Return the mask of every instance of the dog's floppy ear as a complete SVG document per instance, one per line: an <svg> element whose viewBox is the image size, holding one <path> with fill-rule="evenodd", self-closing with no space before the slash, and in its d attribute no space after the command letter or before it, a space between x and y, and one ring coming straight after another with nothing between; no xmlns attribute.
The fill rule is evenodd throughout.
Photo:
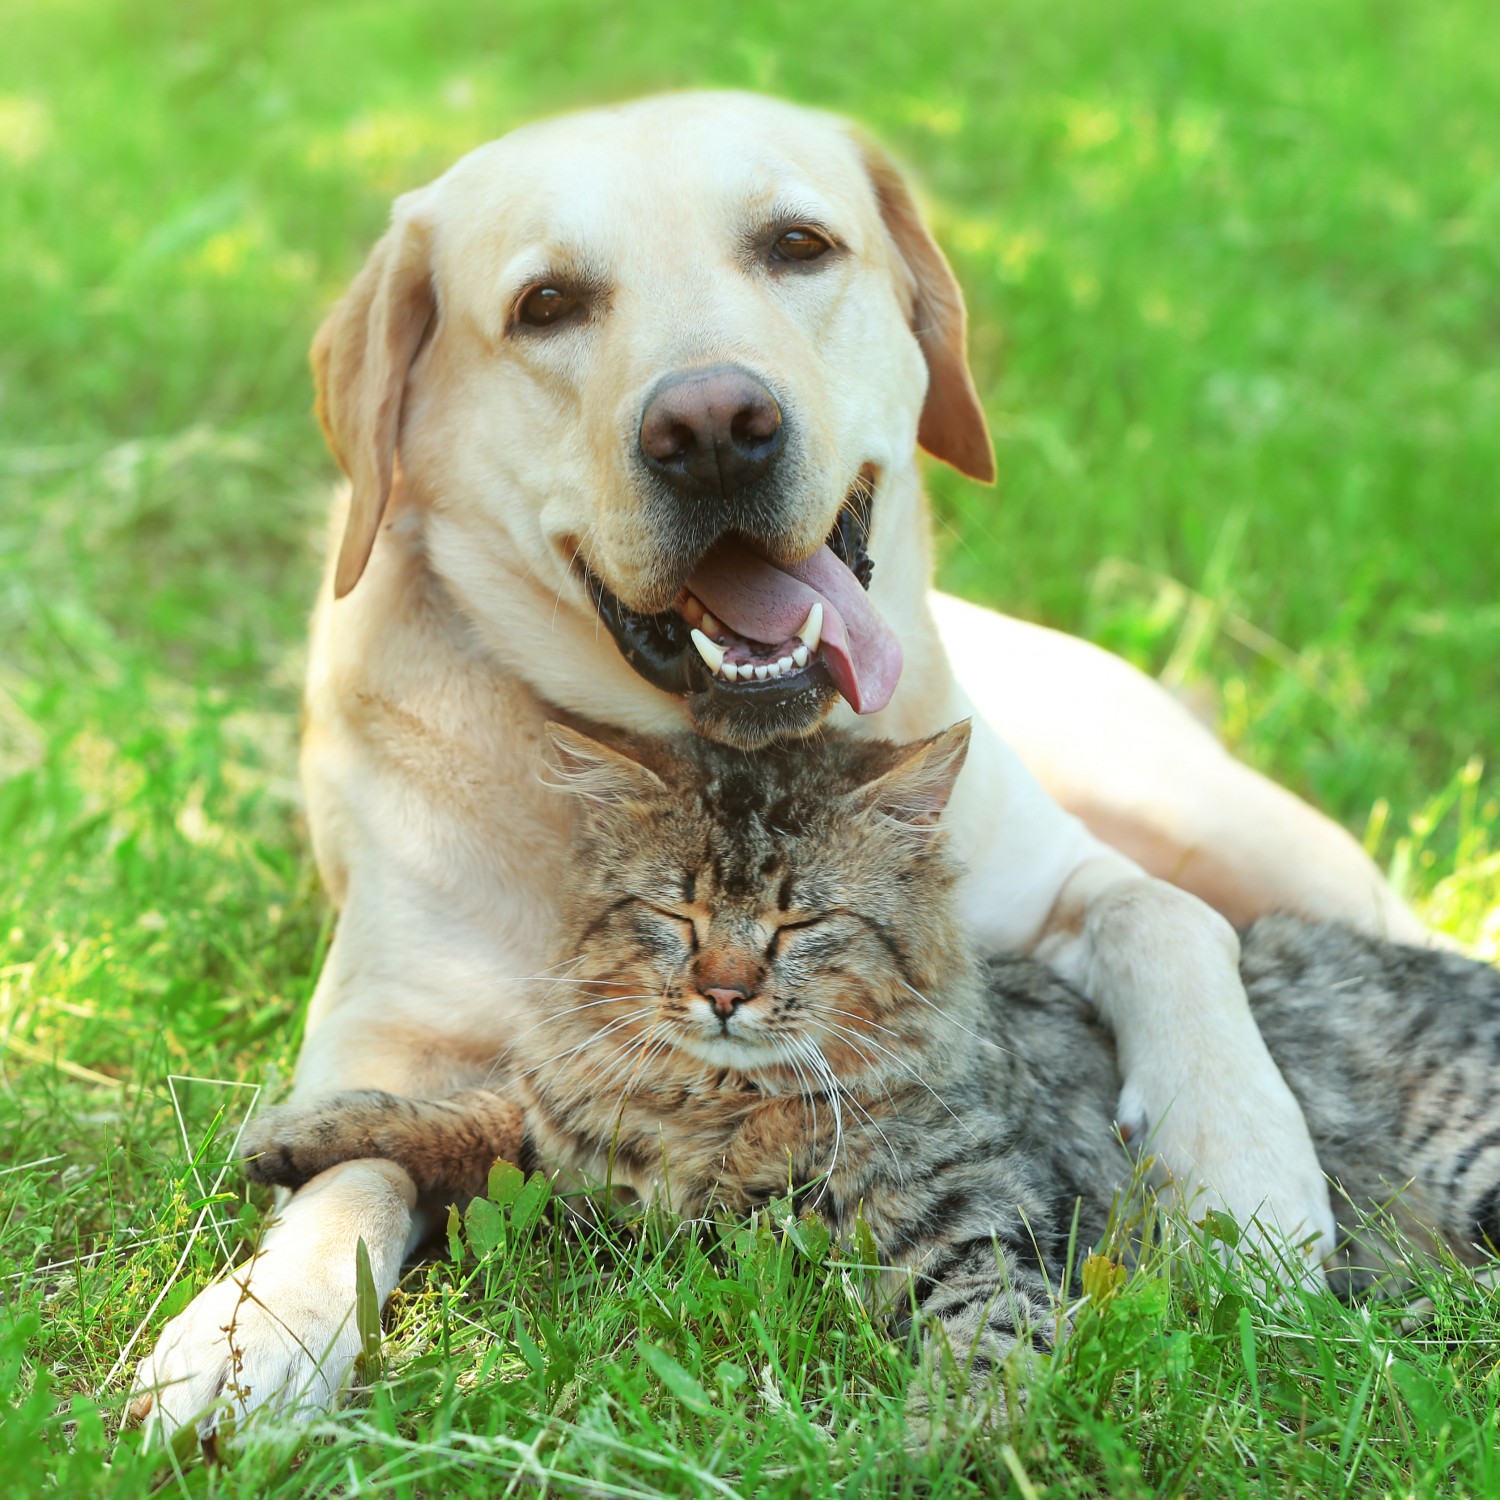
<svg viewBox="0 0 1500 1500"><path fill-rule="evenodd" d="M972 478L988 483L995 479L993 447L967 359L965 308L960 288L947 261L929 231L901 173L882 150L862 137L858 142L887 230L911 279L908 289L910 323L929 367L929 385L919 424L918 441L929 453Z"/></svg>
<svg viewBox="0 0 1500 1500"><path fill-rule="evenodd" d="M310 354L317 389L316 412L332 452L351 481L352 496L335 574L335 596L341 598L355 586L365 569L390 492L407 372L437 311L431 276L431 233L405 200L399 200L390 229L376 245L362 270L317 331Z"/></svg>

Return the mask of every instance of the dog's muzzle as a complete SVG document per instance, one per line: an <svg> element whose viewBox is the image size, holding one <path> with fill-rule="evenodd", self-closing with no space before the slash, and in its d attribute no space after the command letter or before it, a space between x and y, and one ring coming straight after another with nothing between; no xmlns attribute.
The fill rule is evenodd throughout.
<svg viewBox="0 0 1500 1500"><path fill-rule="evenodd" d="M888 702L900 670L900 648L865 596L874 568L867 546L877 475L866 466L851 487L823 549L799 563L782 566L769 561L732 531L720 536L697 563L670 609L647 615L630 609L578 558L592 600L626 661L653 687L685 698L696 728L709 737L748 748L812 731L840 695L859 712L875 712Z"/></svg>

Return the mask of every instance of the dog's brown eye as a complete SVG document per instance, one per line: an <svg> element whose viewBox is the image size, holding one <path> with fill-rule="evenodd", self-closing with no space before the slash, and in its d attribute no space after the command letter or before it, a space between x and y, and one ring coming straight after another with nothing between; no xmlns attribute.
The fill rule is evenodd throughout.
<svg viewBox="0 0 1500 1500"><path fill-rule="evenodd" d="M578 298L554 286L544 285L532 289L521 300L517 309L517 318L520 323L533 327L546 327L554 325L574 312L580 304Z"/></svg>
<svg viewBox="0 0 1500 1500"><path fill-rule="evenodd" d="M773 247L773 258L786 261L807 262L815 261L832 248L830 242L823 236L810 228L796 227L783 232Z"/></svg>

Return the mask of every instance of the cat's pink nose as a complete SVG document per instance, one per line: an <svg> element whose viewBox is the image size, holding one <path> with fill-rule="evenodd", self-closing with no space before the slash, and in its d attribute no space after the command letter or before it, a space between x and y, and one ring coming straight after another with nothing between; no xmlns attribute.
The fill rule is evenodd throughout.
<svg viewBox="0 0 1500 1500"><path fill-rule="evenodd" d="M729 1017L738 1005L745 1002L748 998L746 991L738 987L716 987L707 989L701 992L712 1005L716 1013L722 1017Z"/></svg>

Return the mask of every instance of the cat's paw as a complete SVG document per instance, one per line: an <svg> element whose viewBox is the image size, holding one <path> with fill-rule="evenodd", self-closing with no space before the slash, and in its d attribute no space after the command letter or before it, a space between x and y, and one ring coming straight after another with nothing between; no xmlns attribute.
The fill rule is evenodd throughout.
<svg viewBox="0 0 1500 1500"><path fill-rule="evenodd" d="M1147 1076L1126 1079L1116 1116L1133 1149L1152 1156L1163 1196L1179 1202L1190 1218L1201 1221L1211 1210L1229 1214L1239 1229L1241 1249L1253 1247L1268 1261L1268 1281L1323 1286L1323 1262L1335 1252L1337 1233L1327 1185L1299 1106L1267 1056L1267 1069L1252 1078L1250 1067L1238 1067L1233 1083L1205 1079L1196 1087L1179 1085L1170 1097Z"/></svg>
<svg viewBox="0 0 1500 1500"><path fill-rule="evenodd" d="M327 1169L345 1161L383 1156L380 1142L370 1139L370 1132L358 1129L359 1117L345 1102L346 1096L336 1095L308 1105L286 1104L259 1111L246 1126L240 1142L243 1171L251 1181L293 1189L300 1188ZM365 1099L365 1095L349 1095L349 1099Z"/></svg>

